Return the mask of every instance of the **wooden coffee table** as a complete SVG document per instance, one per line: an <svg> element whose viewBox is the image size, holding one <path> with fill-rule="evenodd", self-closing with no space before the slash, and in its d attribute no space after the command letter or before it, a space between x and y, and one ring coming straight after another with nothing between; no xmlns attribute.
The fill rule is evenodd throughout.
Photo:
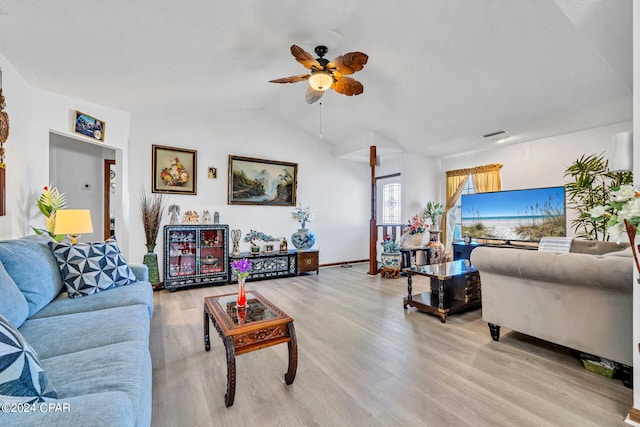
<svg viewBox="0 0 640 427"><path fill-rule="evenodd" d="M225 403L228 407L234 404L236 375L235 356L283 343L288 343L289 362L287 371L284 377L286 385L293 384L297 369L297 342L293 323L293 319L256 291L247 291L247 306L245 310L237 310L237 293L204 298L204 342L206 351L210 351L209 320L211 321L221 337L226 349L227 361L227 391L225 395Z"/></svg>
<svg viewBox="0 0 640 427"><path fill-rule="evenodd" d="M460 260L451 262L408 268L402 270L407 274L408 288L408 295L403 298L404 309L410 306L427 313L440 315L442 324L446 322L447 315L480 307L481 303L481 288L479 272L466 260ZM412 295L412 275L426 276L430 278L430 291L416 295Z"/></svg>

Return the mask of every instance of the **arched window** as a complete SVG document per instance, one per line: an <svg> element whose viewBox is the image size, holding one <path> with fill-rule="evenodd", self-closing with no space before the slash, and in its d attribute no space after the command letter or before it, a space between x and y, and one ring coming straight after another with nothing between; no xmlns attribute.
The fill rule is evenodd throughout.
<svg viewBox="0 0 640 427"><path fill-rule="evenodd" d="M382 223L387 224L399 224L401 221L401 183L388 183L383 186L382 191L382 207L383 212Z"/></svg>

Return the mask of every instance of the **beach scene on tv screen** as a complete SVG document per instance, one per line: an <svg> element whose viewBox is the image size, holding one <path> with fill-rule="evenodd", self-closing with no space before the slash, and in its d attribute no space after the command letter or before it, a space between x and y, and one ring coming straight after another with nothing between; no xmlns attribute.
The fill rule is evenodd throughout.
<svg viewBox="0 0 640 427"><path fill-rule="evenodd" d="M539 241L542 236L566 236L565 192L563 187L550 187L522 190L517 190L463 195L461 200L462 210L462 231L463 235L467 233L473 238L480 239L488 239L534 241Z"/></svg>

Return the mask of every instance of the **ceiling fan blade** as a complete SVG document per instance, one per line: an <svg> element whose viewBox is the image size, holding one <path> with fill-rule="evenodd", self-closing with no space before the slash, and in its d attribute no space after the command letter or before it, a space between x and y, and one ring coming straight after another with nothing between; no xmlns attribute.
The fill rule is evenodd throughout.
<svg viewBox="0 0 640 427"><path fill-rule="evenodd" d="M294 83L306 80L308 80L310 76L309 74L301 74L299 75L282 78L271 80L268 82L277 83Z"/></svg>
<svg viewBox="0 0 640 427"><path fill-rule="evenodd" d="M317 101L322 97L323 93L324 92L315 90L309 86L305 96L305 101L309 104L311 104Z"/></svg>
<svg viewBox="0 0 640 427"><path fill-rule="evenodd" d="M335 68L343 74L347 75L352 74L363 69L368 60L368 55L361 52L351 52L344 55L340 56L336 58L327 65L328 68Z"/></svg>
<svg viewBox="0 0 640 427"><path fill-rule="evenodd" d="M296 59L300 63L305 67L309 69L315 68L320 70L323 69L322 65L310 54L303 49L296 45L292 45L290 49L292 54Z"/></svg>
<svg viewBox="0 0 640 427"><path fill-rule="evenodd" d="M335 91L342 94L349 96L358 95L363 93L363 85L358 81L352 78L348 77L341 77L336 80L334 87Z"/></svg>

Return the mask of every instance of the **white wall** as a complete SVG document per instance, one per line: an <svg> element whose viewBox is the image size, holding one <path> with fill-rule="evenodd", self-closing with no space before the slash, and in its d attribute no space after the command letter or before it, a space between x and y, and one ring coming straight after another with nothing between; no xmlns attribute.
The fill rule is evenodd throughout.
<svg viewBox="0 0 640 427"><path fill-rule="evenodd" d="M634 180L635 188L640 188L640 78L640 43L636 42L640 39L640 0L634 0L633 7L633 40L636 41L633 45L633 68L635 71L633 74L633 102L634 108L633 115L634 119L633 123L634 141ZM632 345L634 358L634 386L633 407L636 411L640 409L640 354L638 344L640 341L640 309L640 287L637 286L638 280L638 271L634 270L633 301L633 341ZM638 244L637 238L634 244Z"/></svg>
<svg viewBox="0 0 640 427"><path fill-rule="evenodd" d="M286 237L290 243L290 235L300 227L291 217L292 207L227 205L228 167L228 155L234 155L298 163L297 199L299 204L310 207L316 214L315 219L306 227L316 234L321 264L364 259L368 258L368 228L370 197L370 170L367 164L334 158L330 145L320 139L311 137L275 120L260 110L252 111L232 111L212 117L198 117L197 112L134 115L132 120L131 151L130 175L131 233L131 260L140 262L145 252L145 242L138 201L138 190L142 185L148 194L151 189L151 160L153 144L197 150L197 195L167 195L168 204L178 203L182 214L188 210L196 210L201 216L203 210L220 212L220 222L242 230L243 236L252 228L277 237ZM218 179L207 179L207 169L210 165L218 169ZM240 251L248 251L249 245L241 241ZM166 213L162 225L168 224L169 218ZM163 240L160 236L157 243L159 249Z"/></svg>
<svg viewBox="0 0 640 427"><path fill-rule="evenodd" d="M94 232L81 235L77 241L89 242L104 240L104 204L103 179L104 159L115 159L115 150L107 149L100 145L78 140L55 134L51 134L50 147L50 179L52 183L56 183L57 188L65 193L68 209L90 209Z"/></svg>
<svg viewBox="0 0 640 427"><path fill-rule="evenodd" d="M499 163L504 165L501 170L502 186L503 190L521 189L565 185L564 175L566 168L582 155L597 154L604 153L607 159L612 155L612 137L615 133L632 130L632 122L624 122L616 124L510 145L497 145L492 149L467 155L442 159L443 171L465 168L494 163Z"/></svg>
<svg viewBox="0 0 640 427"><path fill-rule="evenodd" d="M402 197L402 220L405 224L412 216L418 214L426 205L429 200L444 203L445 195L440 189L444 184L444 179L439 160L424 156L410 153L404 153L394 157L381 160L381 165L376 170L376 176L382 176L401 173Z"/></svg>
<svg viewBox="0 0 640 427"><path fill-rule="evenodd" d="M32 87L20 76L18 71L0 54L0 67L3 73L3 87L10 123L10 132L8 140L5 145L7 170L7 215L0 218L0 239L14 238L34 233L29 226L41 226L42 218L37 208L36 201L44 187L50 183L49 170L49 139L51 133L77 138L77 134L72 133L73 114L74 110L79 110L98 118L106 122L104 146L116 150L119 171L126 170L128 154L128 145L130 125L130 117L129 113L40 90ZM117 235L126 257L128 244L128 191L126 174L119 173L123 180L123 184L116 193L116 208L122 220L117 223Z"/></svg>

